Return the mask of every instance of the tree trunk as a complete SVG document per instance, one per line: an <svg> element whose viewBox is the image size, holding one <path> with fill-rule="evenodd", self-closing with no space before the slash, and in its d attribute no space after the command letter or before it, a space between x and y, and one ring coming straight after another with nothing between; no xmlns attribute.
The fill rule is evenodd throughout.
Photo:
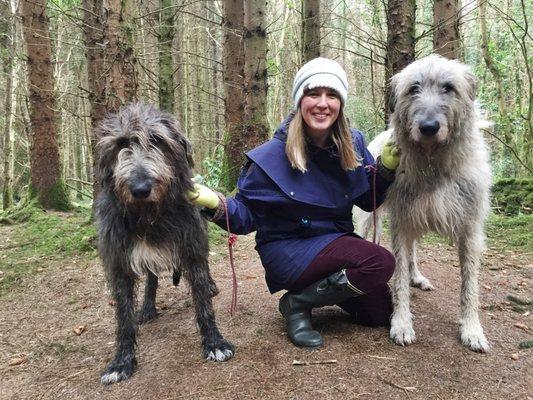
<svg viewBox="0 0 533 400"><path fill-rule="evenodd" d="M83 28L85 41L85 49L87 61L88 92L88 97L91 105L90 112L92 127L95 128L104 117L106 113L105 104L105 87L104 46L105 40L104 17L105 13L103 4L103 0L83 0L84 16ZM95 144L93 136L92 143L93 149Z"/></svg>
<svg viewBox="0 0 533 400"><path fill-rule="evenodd" d="M116 112L123 105L135 100L137 96L137 85L136 60L133 50L133 39L132 12L134 5L131 0L108 0L106 4L107 6L107 20L105 26L105 42L108 44L105 52L105 70L109 72L106 75L105 98L106 112Z"/></svg>
<svg viewBox="0 0 533 400"><path fill-rule="evenodd" d="M116 112L122 104L135 100L137 88L137 80L135 66L136 61L133 53L132 40L131 12L133 5L130 0L110 0L106 2L102 0L83 0L84 12L84 32L86 48L89 93L91 121L94 130L108 112ZM97 139L93 130L91 137L91 152L95 163L94 153ZM93 199L99 192L98 182L93 178Z"/></svg>
<svg viewBox="0 0 533 400"><path fill-rule="evenodd" d="M105 26L104 27L105 13L103 0L83 0L84 16L83 30L84 34L87 65L88 98L90 105L91 128L90 133L90 148L91 158L93 163L92 167L93 175L96 170L95 162L96 162L95 152L97 140L94 131L106 114L106 76L104 60ZM98 181L92 175L93 185L93 198L95 200L100 190Z"/></svg>
<svg viewBox="0 0 533 400"><path fill-rule="evenodd" d="M386 11L388 28L385 67L385 112L387 123L390 110L389 104L390 92L390 78L396 73L400 71L415 59L415 24L416 4L416 0L388 0L388 6Z"/></svg>
<svg viewBox="0 0 533 400"><path fill-rule="evenodd" d="M486 24L486 0L478 0L478 6L481 42L481 46L483 58L487 67L494 79L497 91L499 112L500 116L506 121L508 120L508 112L506 104L505 93L503 88L502 73L495 63L489 49L489 41L488 32ZM511 132L507 132L508 135L511 136Z"/></svg>
<svg viewBox="0 0 533 400"><path fill-rule="evenodd" d="M4 159L3 168L3 210L10 208L13 204L13 187L14 165L14 145L13 120L13 110L16 109L15 99L13 95L16 87L16 77L14 65L14 57L16 49L16 38L15 10L10 1L5 1L0 4L0 9L6 20L0 20L0 27L3 34L0 34L0 53L5 75L5 95L3 147L3 155Z"/></svg>
<svg viewBox="0 0 533 400"><path fill-rule="evenodd" d="M433 43L434 52L450 59L459 59L461 54L460 47L460 36L459 29L460 9L459 0L434 0L433 17L434 22Z"/></svg>
<svg viewBox="0 0 533 400"><path fill-rule="evenodd" d="M159 105L162 110L173 113L175 100L174 93L174 70L172 52L172 45L175 32L174 25L174 19L173 0L159 0L160 7L159 32L158 40L159 50Z"/></svg>
<svg viewBox="0 0 533 400"><path fill-rule="evenodd" d="M320 56L320 41L321 37L320 30L320 0L302 0L302 51L303 63Z"/></svg>
<svg viewBox="0 0 533 400"><path fill-rule="evenodd" d="M225 185L227 189L234 189L244 157L245 139L243 135L244 108L245 100L243 90L244 66L244 42L243 38L244 20L244 8L243 0L223 0L223 17L222 24L224 35L223 55L225 100L225 122L227 138L225 146L225 172L226 180Z"/></svg>
<svg viewBox="0 0 533 400"><path fill-rule="evenodd" d="M57 140L57 133L54 91L53 71L51 57L51 46L48 23L48 19L45 7L45 0L22 0L23 31L27 49L28 73L31 110L30 117L33 136L30 154L31 179L30 196L37 198L41 206L47 209L65 210L70 207L67 192L60 176L59 150Z"/></svg>
<svg viewBox="0 0 533 400"><path fill-rule="evenodd" d="M245 2L244 13L244 42L245 62L244 66L245 82L245 94L246 98L245 109L245 117L246 125L244 130L245 142L245 152L263 143L268 138L267 105L267 70L266 63L267 47L265 22L266 0L250 0Z"/></svg>

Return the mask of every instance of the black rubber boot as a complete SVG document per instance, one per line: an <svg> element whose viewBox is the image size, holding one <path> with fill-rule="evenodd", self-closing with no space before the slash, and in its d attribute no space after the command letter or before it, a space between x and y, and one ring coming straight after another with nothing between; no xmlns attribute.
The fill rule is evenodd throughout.
<svg viewBox="0 0 533 400"><path fill-rule="evenodd" d="M289 336L294 345L306 347L317 347L322 346L323 340L319 332L313 329L311 323L311 312L312 308L328 305L333 305L346 300L349 298L363 294L363 292L354 287L348 280L346 275L346 271L342 270L331 275L297 292L287 292L281 298L279 304L279 310L286 320L287 330Z"/></svg>

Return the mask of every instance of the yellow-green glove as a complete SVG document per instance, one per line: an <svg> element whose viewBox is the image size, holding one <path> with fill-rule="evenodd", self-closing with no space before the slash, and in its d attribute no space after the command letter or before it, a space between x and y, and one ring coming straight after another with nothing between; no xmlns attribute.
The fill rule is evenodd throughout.
<svg viewBox="0 0 533 400"><path fill-rule="evenodd" d="M214 209L218 207L219 201L219 197L214 191L203 185L195 182L193 191L188 193L189 199L193 204L208 208L209 209Z"/></svg>
<svg viewBox="0 0 533 400"><path fill-rule="evenodd" d="M381 153L381 163L388 169L394 171L398 166L400 162L400 149L391 138L385 145Z"/></svg>

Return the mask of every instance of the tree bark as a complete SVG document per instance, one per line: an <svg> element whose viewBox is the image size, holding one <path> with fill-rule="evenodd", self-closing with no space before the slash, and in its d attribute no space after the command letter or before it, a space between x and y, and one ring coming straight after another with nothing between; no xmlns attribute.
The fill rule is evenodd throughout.
<svg viewBox="0 0 533 400"><path fill-rule="evenodd" d="M321 37L320 30L320 0L302 0L302 53L303 63L320 56L320 41Z"/></svg>
<svg viewBox="0 0 533 400"><path fill-rule="evenodd" d="M393 75L401 70L415 59L415 26L416 4L416 0L388 0L388 6L386 11L388 28L385 67L385 112L387 123L390 112L389 102L390 96L390 79Z"/></svg>
<svg viewBox="0 0 533 400"><path fill-rule="evenodd" d="M133 49L133 33L132 12L134 5L132 0L108 0L106 4L107 19L105 26L105 42L108 44L105 52L105 68L108 72L106 76L105 99L106 108L107 112L116 112L123 105L135 100L137 96L137 84L136 61Z"/></svg>
<svg viewBox="0 0 533 400"><path fill-rule="evenodd" d="M14 57L16 49L16 38L15 8L11 1L5 1L0 4L0 9L6 20L0 20L0 27L2 34L0 34L0 54L2 62L4 66L5 82L5 95L3 145L3 210L10 208L13 204L13 188L14 166L14 144L13 121L13 111L16 107L14 93L14 89L16 86L16 77L14 65Z"/></svg>
<svg viewBox="0 0 533 400"><path fill-rule="evenodd" d="M459 59L461 54L460 37L459 29L460 9L459 0L434 0L433 15L434 24L433 39L433 44L434 52L450 59Z"/></svg>
<svg viewBox="0 0 533 400"><path fill-rule="evenodd" d="M245 2L244 11L244 42L245 62L244 66L245 82L245 94L246 98L245 109L245 117L246 125L244 130L245 142L244 151L252 149L262 143L268 138L267 105L267 69L266 65L267 47L265 22L266 0L249 0Z"/></svg>
<svg viewBox="0 0 533 400"><path fill-rule="evenodd" d="M85 42L85 49L87 61L88 95L90 103L90 110L91 122L93 129L98 126L99 122L104 118L106 113L105 94L105 83L106 83L104 62L105 26L104 28L105 14L103 0L83 0L84 16L84 22L83 27ZM93 134L91 143L93 150L95 145L95 139Z"/></svg>
<svg viewBox="0 0 533 400"><path fill-rule="evenodd" d="M51 58L51 43L49 33L49 21L45 6L45 0L22 0L23 31L27 50L27 56L30 102L31 107L30 118L33 136L30 153L31 182L30 196L37 198L40 205L47 209L67 210L70 206L67 193L60 175L60 165L59 150L57 140L57 119L54 94L54 87L53 70Z"/></svg>
<svg viewBox="0 0 533 400"><path fill-rule="evenodd" d="M243 38L244 22L244 5L243 0L223 0L223 16L222 25L224 33L223 58L223 73L225 96L225 122L227 139L225 145L225 174L226 178L225 187L232 190L235 186L244 157L245 139L243 133L244 109L245 99L243 90L244 68L244 42Z"/></svg>
<svg viewBox="0 0 533 400"><path fill-rule="evenodd" d="M173 0L159 0L160 9L159 16L159 33L158 37L159 53L159 105L162 110L173 113L175 100L174 93L174 70L172 52L172 45L175 33L174 24L174 19Z"/></svg>

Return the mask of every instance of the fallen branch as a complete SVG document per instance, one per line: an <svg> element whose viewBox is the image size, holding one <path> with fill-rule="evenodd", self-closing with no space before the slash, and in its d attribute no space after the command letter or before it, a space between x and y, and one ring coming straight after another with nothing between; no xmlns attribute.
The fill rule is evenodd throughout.
<svg viewBox="0 0 533 400"><path fill-rule="evenodd" d="M311 365L330 364L336 364L337 362L337 360L332 360L314 361L305 361L293 360L292 366L304 366Z"/></svg>
<svg viewBox="0 0 533 400"><path fill-rule="evenodd" d="M396 358L394 357L379 356L375 355L365 354L369 357L378 359L389 360L396 360Z"/></svg>
<svg viewBox="0 0 533 400"><path fill-rule="evenodd" d="M391 381L389 381L380 376L379 378L384 382L396 388L401 389L407 392L413 392L417 390L416 387L406 386L402 386L395 383Z"/></svg>

